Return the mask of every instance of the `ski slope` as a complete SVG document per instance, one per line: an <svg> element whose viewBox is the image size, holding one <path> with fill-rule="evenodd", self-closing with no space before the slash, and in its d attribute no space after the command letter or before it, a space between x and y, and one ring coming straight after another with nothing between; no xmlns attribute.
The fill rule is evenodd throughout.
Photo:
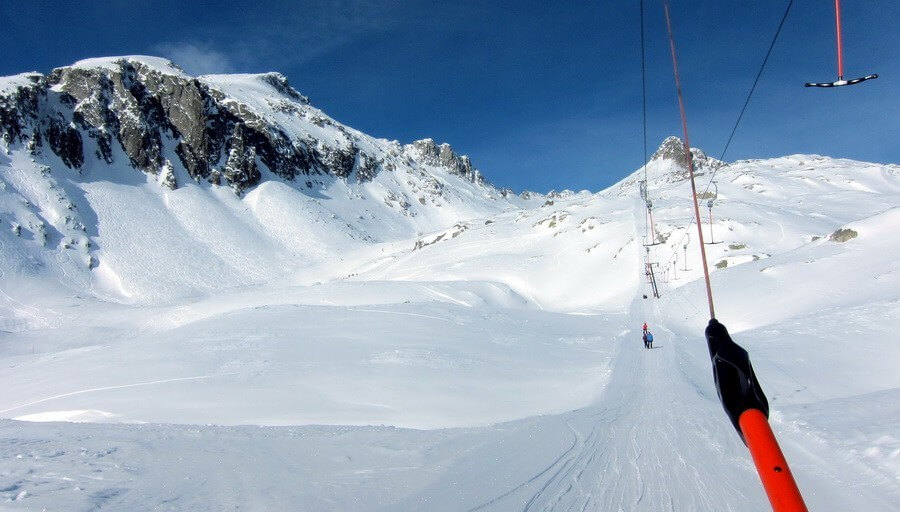
<svg viewBox="0 0 900 512"><path fill-rule="evenodd" d="M643 299L646 226L636 188L624 184L596 194L571 194L515 209L456 201L459 218L431 232L367 223L371 241L329 229L354 216L352 194L338 181L330 189L333 200L308 201L287 184L269 182L238 198L226 190L190 185L175 191L158 190L153 183L44 177L14 153L6 157L4 216L53 215L58 192L97 216L87 227L91 244L76 248L116 269L114 277L100 266L86 273L59 256L73 252L34 249L34 240L4 231L0 331L0 510L622 510L767 510L768 504L748 455L717 401L703 331L707 316L696 245L679 260L689 217L687 187L664 165L649 168L659 242L649 256L660 265L661 299ZM737 163L719 172L713 231L722 243L708 246L718 316L749 353L772 408L770 420L811 510L897 510L900 502L900 351L889 334L900 329L896 222L900 221L898 167L798 155L774 160ZM639 326L646 320L655 336L654 350L642 348ZM198 208L228 220L212 227L196 220ZM857 234L842 243L829 238L839 227Z"/></svg>
<svg viewBox="0 0 900 512"><path fill-rule="evenodd" d="M232 423L272 425L283 422L252 406L283 414L305 405L274 387L289 387L293 395L305 390L282 375L280 386L250 378L250 363L241 368L243 386L229 386L223 373L213 383L243 395L242 405L229 402L223 392L215 408L205 409L199 401L206 393L204 376L101 387L74 395L53 397L28 407L51 411L18 418L34 421L90 421L102 423L30 423L2 420L4 492L9 510L49 507L199 510L286 508L341 510L766 510L767 503L745 450L723 415L709 380L702 339L692 333L670 332L657 304L639 301L625 314L611 315L600 321L593 317L575 316L582 329L609 332L611 337L565 341L587 345L581 356L610 366L581 374L596 394L574 410L485 426L425 430L367 425L363 395L343 418L360 426L224 426L198 422L193 425L136 422L89 407L139 414L180 415L184 424L230 411ZM846 446L868 415L838 422L832 404L806 406L818 415L779 409L775 398L773 422L811 509L893 510L897 489L889 471L880 474ZM528 382L507 382L502 393L490 394L502 378L477 377L479 390L453 382L442 391L498 408L526 397L533 409L538 401L528 383L557 384L551 393L562 407L565 399L578 397L578 385L506 362ZM433 358L418 364L421 374L399 376L413 397L431 400L432 421L449 422L493 417L497 410L464 411L432 394L427 376L473 375L451 364L452 359L434 348L416 352L399 349L393 353ZM869 427L870 439L890 438L899 411L893 394L876 401L883 420ZM451 317L453 307L445 303L445 313L437 311L377 326L429 327ZM633 327L646 318L657 336L654 349L644 350ZM257 403L254 388L268 383L271 402ZM396 390L381 381L376 395L385 403ZM429 421L413 404L403 403L415 423ZM835 439L817 439L816 420ZM543 325L543 336L559 337L558 326ZM763 380L770 371L764 358L756 359ZM319 386L340 394L336 381L324 381Z"/></svg>

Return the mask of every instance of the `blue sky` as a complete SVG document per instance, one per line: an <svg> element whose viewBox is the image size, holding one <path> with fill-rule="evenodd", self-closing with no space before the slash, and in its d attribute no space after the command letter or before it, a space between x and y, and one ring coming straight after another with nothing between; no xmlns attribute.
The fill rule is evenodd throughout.
<svg viewBox="0 0 900 512"><path fill-rule="evenodd" d="M446 2L337 0L314 2L182 2L107 2L33 1L0 3L0 75L49 70L89 57L135 54L168 56L190 73L279 71L288 77L293 86L335 119L372 135L405 142L429 136L468 155L495 185L521 190L604 189L641 166L643 156L641 122L639 2L613 0L589 2L467 1ZM842 5L846 77L879 73L880 79L841 89L806 89L803 82L836 80L832 0L796 0L770 62L725 159L763 158L798 153L812 153L886 163L900 163L900 29L900 2L893 0L843 0ZM719 157L788 0L672 0L673 20L692 145ZM667 136L681 134L661 0L645 0L649 153Z"/></svg>

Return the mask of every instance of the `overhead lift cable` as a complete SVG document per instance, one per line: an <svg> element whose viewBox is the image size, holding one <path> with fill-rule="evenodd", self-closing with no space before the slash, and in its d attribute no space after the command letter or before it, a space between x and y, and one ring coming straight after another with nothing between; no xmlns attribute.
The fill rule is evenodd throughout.
<svg viewBox="0 0 900 512"><path fill-rule="evenodd" d="M793 4L793 0L789 0L788 4L770 44L769 48L765 56L758 72L744 103L722 152L718 160L724 162L724 158L746 110L752 96L757 86L771 54L774 48L776 42Z"/></svg>
<svg viewBox="0 0 900 512"><path fill-rule="evenodd" d="M640 0L640 23L641 57L642 98L643 143L643 164L644 183L647 184L647 112L646 89L646 76L645 53L644 18L644 9L643 0Z"/></svg>
<svg viewBox="0 0 900 512"><path fill-rule="evenodd" d="M646 212L645 217L645 245L656 245L656 238L652 215L652 203L649 193L649 185L647 167L647 124L646 75L645 52L644 15L644 9L643 0L640 0L640 24L641 46L641 67L642 89L642 112L643 134L643 180L640 185L641 198L644 200Z"/></svg>
<svg viewBox="0 0 900 512"><path fill-rule="evenodd" d="M677 94L684 136L684 150L691 182L694 209L709 306L710 320L705 332L718 396L737 433L748 447L774 512L806 512L806 506L768 422L768 402L758 382L746 351L732 340L726 328L715 317L709 273L703 240L692 156L690 150L685 110L678 68L668 0L663 0Z"/></svg>
<svg viewBox="0 0 900 512"><path fill-rule="evenodd" d="M698 227L699 244L705 279L710 318L715 318L714 306L705 249L703 245L703 235L700 229L700 216L693 167L693 159L691 153L682 91L678 69L674 38L671 25L668 0L664 0L664 7L673 67L680 114L681 118L684 138L683 145L691 183L695 217Z"/></svg>
<svg viewBox="0 0 900 512"><path fill-rule="evenodd" d="M650 245L657 245L652 215L652 202L649 195L649 185L647 169L647 118L645 46L644 23L644 9L643 0L640 1L641 65L642 91L643 156L643 179L639 185L641 199L645 201L645 233L644 237L645 255L644 261L645 265L645 274L648 282L651 286L653 298L660 298L654 270L656 263L652 262L650 255Z"/></svg>

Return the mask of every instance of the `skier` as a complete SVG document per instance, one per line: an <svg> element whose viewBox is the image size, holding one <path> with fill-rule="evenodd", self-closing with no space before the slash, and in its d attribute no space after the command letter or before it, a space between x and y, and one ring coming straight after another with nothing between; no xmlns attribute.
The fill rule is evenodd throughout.
<svg viewBox="0 0 900 512"><path fill-rule="evenodd" d="M644 334L646 334L648 331L648 326L646 322L644 322L643 325L642 329Z"/></svg>
<svg viewBox="0 0 900 512"><path fill-rule="evenodd" d="M646 350L648 342L647 337L647 333L648 332L644 331L642 337L643 343Z"/></svg>
<svg viewBox="0 0 900 512"><path fill-rule="evenodd" d="M646 337L647 342L646 344L648 349L652 349L653 335L648 331L647 330Z"/></svg>

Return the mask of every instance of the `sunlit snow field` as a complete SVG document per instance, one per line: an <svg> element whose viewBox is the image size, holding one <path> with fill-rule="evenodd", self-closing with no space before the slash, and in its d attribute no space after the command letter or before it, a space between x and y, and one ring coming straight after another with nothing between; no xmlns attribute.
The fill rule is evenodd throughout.
<svg viewBox="0 0 900 512"><path fill-rule="evenodd" d="M0 368L0 510L648 510L763 510L769 507L748 455L717 401L702 331L708 317L695 231L683 238L691 216L687 183L669 183L670 168L650 167L658 245L651 247L662 297L643 300L646 227L636 187L625 186L511 206L461 194L445 205L452 223L438 218L352 224L359 191L338 180L315 199L280 181L267 182L240 198L227 189L189 184L172 192L142 178L123 182L97 171L82 181L41 174L17 153L0 157L3 214L24 216L21 198L42 206L42 219L66 212L41 198L57 191L76 204L92 244L79 253L100 263L90 270L66 251L36 250L26 234L0 231ZM719 172L713 244L707 246L718 317L749 352L772 407L771 421L811 510L897 510L900 502L900 350L891 333L900 331L899 168L802 155L779 159L738 163ZM646 320L657 339L653 350L642 349L639 326ZM858 236L842 243L828 239L839 228L852 228ZM449 185L473 195L479 190L444 175Z"/></svg>

